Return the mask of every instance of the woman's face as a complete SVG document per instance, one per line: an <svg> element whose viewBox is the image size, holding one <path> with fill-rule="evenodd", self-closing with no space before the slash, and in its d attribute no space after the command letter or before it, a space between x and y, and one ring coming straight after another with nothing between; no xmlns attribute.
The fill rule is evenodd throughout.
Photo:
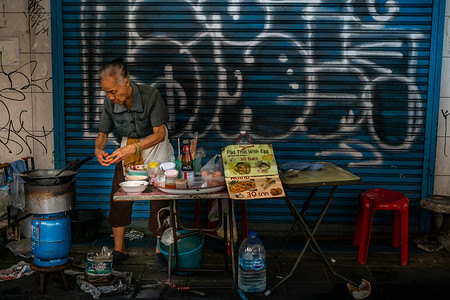
<svg viewBox="0 0 450 300"><path fill-rule="evenodd" d="M106 92L107 96L110 100L116 104L123 104L128 97L129 100L129 80L125 78L124 84L120 86L117 76L107 76L101 79L101 81L102 89Z"/></svg>

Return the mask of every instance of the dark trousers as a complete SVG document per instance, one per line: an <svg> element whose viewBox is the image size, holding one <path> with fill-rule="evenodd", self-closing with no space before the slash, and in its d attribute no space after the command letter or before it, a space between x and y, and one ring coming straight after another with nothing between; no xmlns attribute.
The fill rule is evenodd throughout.
<svg viewBox="0 0 450 300"><path fill-rule="evenodd" d="M113 201L113 195L119 190L121 182L125 181L122 168L122 161L121 163L116 164L110 197L110 213L108 219L109 222L112 227L123 227L131 224L131 220L133 201ZM151 201L150 206L150 215L148 227L150 231L158 235L161 235L166 227L159 228L158 221L158 212L161 208L169 206L170 201L165 200ZM163 225L163 220L166 219L169 214L169 210L165 210L159 214L160 224Z"/></svg>

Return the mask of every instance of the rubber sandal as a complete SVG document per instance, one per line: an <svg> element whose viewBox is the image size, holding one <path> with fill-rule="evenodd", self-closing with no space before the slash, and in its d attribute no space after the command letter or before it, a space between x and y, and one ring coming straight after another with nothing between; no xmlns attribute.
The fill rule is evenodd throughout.
<svg viewBox="0 0 450 300"><path fill-rule="evenodd" d="M114 249L113 254L113 266L115 266L119 264L124 261L130 257L128 254L120 253L122 252L116 251Z"/></svg>
<svg viewBox="0 0 450 300"><path fill-rule="evenodd" d="M158 270L161 272L167 272L168 270L168 264L163 254L161 253L155 253L155 258L157 265Z"/></svg>

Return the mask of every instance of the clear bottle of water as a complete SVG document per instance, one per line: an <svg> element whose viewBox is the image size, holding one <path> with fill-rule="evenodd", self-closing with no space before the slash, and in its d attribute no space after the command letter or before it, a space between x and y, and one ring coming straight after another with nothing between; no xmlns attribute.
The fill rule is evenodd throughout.
<svg viewBox="0 0 450 300"><path fill-rule="evenodd" d="M245 132L247 131L240 131L240 133L238 137L237 138L236 143L237 145L242 144L252 144L252 140L250 136Z"/></svg>
<svg viewBox="0 0 450 300"><path fill-rule="evenodd" d="M257 233L254 231L250 231L248 237L240 244L238 260L239 258L238 273L238 285L241 290L245 292L261 292L265 290L266 286L266 251L259 238Z"/></svg>

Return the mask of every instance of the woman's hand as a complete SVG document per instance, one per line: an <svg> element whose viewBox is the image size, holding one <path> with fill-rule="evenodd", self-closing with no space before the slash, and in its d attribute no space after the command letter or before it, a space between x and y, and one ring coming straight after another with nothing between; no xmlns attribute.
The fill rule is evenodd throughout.
<svg viewBox="0 0 450 300"><path fill-rule="evenodd" d="M108 136L108 135L101 132L99 132L95 142L95 155L99 163L103 166L110 166L114 161L114 156L112 155L108 155L103 149L105 148Z"/></svg>
<svg viewBox="0 0 450 300"><path fill-rule="evenodd" d="M108 166L112 164L113 162L114 157L109 155L103 150L95 150L95 155L99 163L103 166Z"/></svg>
<svg viewBox="0 0 450 300"><path fill-rule="evenodd" d="M109 157L114 157L114 159L112 161L112 162L117 163L124 160L131 155L136 153L136 146L133 144L129 145L127 145L123 147L119 148L110 155Z"/></svg>

